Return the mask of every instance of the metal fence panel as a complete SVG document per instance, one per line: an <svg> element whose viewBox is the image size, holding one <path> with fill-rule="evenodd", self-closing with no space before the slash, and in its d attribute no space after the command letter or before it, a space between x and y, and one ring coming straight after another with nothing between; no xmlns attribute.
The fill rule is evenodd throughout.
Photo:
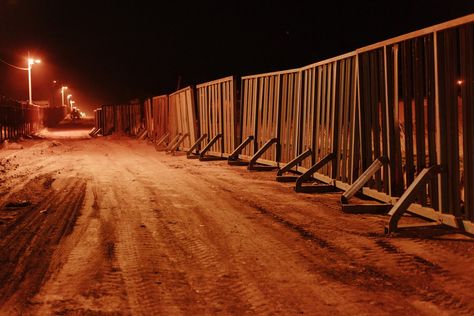
<svg viewBox="0 0 474 316"><path fill-rule="evenodd" d="M334 163L326 165L316 173L320 180L327 182L334 180L344 183L350 184L354 176L354 166L357 162L358 155L356 145L357 126L356 122L357 96L357 61L354 54L347 54L336 58L307 66L302 69L301 109L300 154L310 148L313 153L311 158L302 162L302 170L307 169L330 154L336 154Z"/></svg>
<svg viewBox="0 0 474 316"><path fill-rule="evenodd" d="M144 103L144 112L145 126L147 130L148 137L153 140L159 139L168 132L168 117L169 113L168 104L168 95L162 95L160 96L156 96L152 98L146 99Z"/></svg>
<svg viewBox="0 0 474 316"><path fill-rule="evenodd" d="M474 178L472 166L474 132L472 128L473 117L474 69L474 15L465 17L405 35L357 50L359 58L361 141L363 171L376 158L383 155L389 157L389 163L367 184L370 189L363 192L381 198L373 191L387 195L386 201L400 197L426 168L437 165L441 166L441 173L427 182L416 195L414 204L410 205L409 211L455 226L463 225L469 231L474 231L472 224L474 192L473 188Z"/></svg>
<svg viewBox="0 0 474 316"><path fill-rule="evenodd" d="M194 95L194 90L192 87L188 87L175 92L169 96L169 108L170 112L169 123L171 137L172 139L179 134L183 135L187 135L179 149L182 150L187 150L196 142L197 136L197 123L195 106Z"/></svg>
<svg viewBox="0 0 474 316"><path fill-rule="evenodd" d="M256 130L257 114L257 97L258 87L257 83L258 79L250 77L251 78L242 78L242 97L241 101L242 109L242 120L241 118L242 126L242 140L244 140L250 136L256 137L257 129ZM254 155L256 151L256 146L255 145L251 146L247 146L242 152L242 156L248 158Z"/></svg>
<svg viewBox="0 0 474 316"><path fill-rule="evenodd" d="M0 97L0 141L33 134L41 129L43 125L44 115L44 109L38 106L24 105L16 101L8 99L4 97Z"/></svg>
<svg viewBox="0 0 474 316"><path fill-rule="evenodd" d="M253 146L249 146L243 150L242 157L249 158L255 154L257 150L270 140L276 138L277 140L277 146L273 146L262 155L258 161L268 164L274 165L281 162L286 163L293 159L297 153L298 147L299 118L300 112L299 106L300 102L301 76L299 69L242 77L242 139L244 140L249 136L253 136L255 141Z"/></svg>
<svg viewBox="0 0 474 316"><path fill-rule="evenodd" d="M203 145L207 145L210 141L219 134L223 136L209 149L209 154L217 156L228 156L235 149L236 135L235 125L236 123L236 81L234 77L228 77L201 84L196 87L197 99L199 114L200 135L207 134L207 138L203 140Z"/></svg>

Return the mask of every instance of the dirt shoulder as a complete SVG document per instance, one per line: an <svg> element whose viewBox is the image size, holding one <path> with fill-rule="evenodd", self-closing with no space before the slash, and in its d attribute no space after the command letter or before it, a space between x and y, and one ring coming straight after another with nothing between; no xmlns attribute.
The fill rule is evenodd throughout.
<svg viewBox="0 0 474 316"><path fill-rule="evenodd" d="M86 314L95 313L188 315L193 314L227 314L408 315L469 315L474 313L474 286L471 275L474 264L474 241L444 228L391 238L382 234L388 218L380 215L348 215L341 212L339 202L340 193L316 194L296 194L290 184L276 183L274 172L249 172L243 167L232 167L223 162L201 162L158 152L151 145L122 137L106 137L97 139L61 140L55 146L51 140L37 141L8 154L0 151L1 159L10 159L0 182L0 285L0 314ZM32 204L25 207L7 208L7 202L27 200Z"/></svg>

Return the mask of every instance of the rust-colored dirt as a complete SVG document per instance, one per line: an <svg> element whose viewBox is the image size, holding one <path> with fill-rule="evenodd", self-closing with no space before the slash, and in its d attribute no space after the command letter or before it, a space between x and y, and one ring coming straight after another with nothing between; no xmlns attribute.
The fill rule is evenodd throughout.
<svg viewBox="0 0 474 316"><path fill-rule="evenodd" d="M411 234L387 237L382 232L388 218L382 215L351 215L340 212L339 193L319 194L296 194L289 183L276 183L274 172L249 172L243 167L232 167L223 162L201 162L158 152L148 143L115 136L95 139L26 141L23 149L0 151L0 159L5 162L0 187L0 314L66 315L89 314L186 315L215 314L410 315L474 315L474 285L472 277L474 264L474 240L444 228L416 231ZM8 201L31 201L28 207L6 208Z"/></svg>

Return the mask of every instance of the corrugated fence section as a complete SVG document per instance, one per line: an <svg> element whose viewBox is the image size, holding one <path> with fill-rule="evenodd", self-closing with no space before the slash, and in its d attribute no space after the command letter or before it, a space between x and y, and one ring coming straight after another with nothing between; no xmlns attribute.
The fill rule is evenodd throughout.
<svg viewBox="0 0 474 316"><path fill-rule="evenodd" d="M285 71L242 77L242 139L253 138L253 145L244 147L239 157L248 160L253 158L255 163L262 163L275 166L277 162L289 162L297 153L298 146L296 134L299 127L301 79L301 71L298 69Z"/></svg>
<svg viewBox="0 0 474 316"><path fill-rule="evenodd" d="M234 151L236 143L236 126L238 122L236 112L236 81L234 77L227 77L221 79L201 84L196 86L197 100L199 118L200 136L202 136L200 142L204 147L204 154L220 157L227 157Z"/></svg>
<svg viewBox="0 0 474 316"><path fill-rule="evenodd" d="M350 53L296 69L241 77L240 106L236 97L236 78L229 77L202 84L197 86L197 108L195 108L194 90L191 86L169 95L169 117L168 130L173 148L189 151L198 150L201 142L211 155L229 158L229 165L248 165L249 169L266 170L278 167L277 181L296 181L295 190L302 192L323 192L337 188L345 191L341 197L343 210L349 212L389 210L391 217L387 230L394 232L403 213L408 211L442 223L474 233L474 14L362 48ZM152 103L148 101L146 108L146 120L149 133L156 138L156 130L166 131L166 120L157 121ZM384 203L381 204L351 204L350 199L359 191ZM111 127L103 108L99 114L105 132ZM319 180L320 185L308 184L308 180ZM159 117L166 116L165 112L160 112ZM121 123L115 119L114 127Z"/></svg>
<svg viewBox="0 0 474 316"><path fill-rule="evenodd" d="M326 158L327 162L319 168L314 170L313 176L323 182L332 184L340 188L344 188L353 181L354 177L358 175L357 170L359 155L357 146L358 142L357 107L357 65L355 53L351 53L339 57L307 66L302 69L301 109L302 115L300 116L299 129L295 136L300 144L298 155L311 149L311 159L307 159L302 162L300 170L307 171Z"/></svg>
<svg viewBox="0 0 474 316"><path fill-rule="evenodd" d="M145 100L144 106L145 116L145 120L146 128L148 133L148 137L153 141L159 140L165 136L168 132L169 108L167 95L161 95Z"/></svg>
<svg viewBox="0 0 474 316"><path fill-rule="evenodd" d="M190 149L192 145L196 142L198 133L198 124L195 107L194 87L188 87L177 91L169 95L169 129L171 142L170 143L170 150L177 149L186 151Z"/></svg>
<svg viewBox="0 0 474 316"><path fill-rule="evenodd" d="M109 135L114 132L117 133L122 133L135 136L145 127L145 119L143 107L140 103L124 105L105 105L95 111L96 122L100 123L95 129L101 129L101 135Z"/></svg>
<svg viewBox="0 0 474 316"><path fill-rule="evenodd" d="M23 105L21 103L8 99L4 97L0 97L0 142L9 139L17 138L17 137L30 135L38 131L42 127L43 117L43 109L37 106Z"/></svg>

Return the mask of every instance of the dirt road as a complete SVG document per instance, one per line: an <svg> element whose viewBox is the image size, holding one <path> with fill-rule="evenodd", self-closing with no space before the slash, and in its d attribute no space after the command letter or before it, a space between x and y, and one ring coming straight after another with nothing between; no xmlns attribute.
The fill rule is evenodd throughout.
<svg viewBox="0 0 474 316"><path fill-rule="evenodd" d="M69 134L59 139L31 140L21 143L22 149L0 150L0 315L26 314L41 315L114 314L155 315L241 314L384 315L474 315L474 240L444 229L436 229L409 236L388 237L383 235L383 227L387 220L384 216L343 214L340 210L338 193L318 195L295 194L290 184L274 182L275 173L249 172L243 167L232 167L223 162L201 162L158 152L149 144L124 137L113 136L94 139L74 139ZM8 202L25 202L20 206L7 207Z"/></svg>

